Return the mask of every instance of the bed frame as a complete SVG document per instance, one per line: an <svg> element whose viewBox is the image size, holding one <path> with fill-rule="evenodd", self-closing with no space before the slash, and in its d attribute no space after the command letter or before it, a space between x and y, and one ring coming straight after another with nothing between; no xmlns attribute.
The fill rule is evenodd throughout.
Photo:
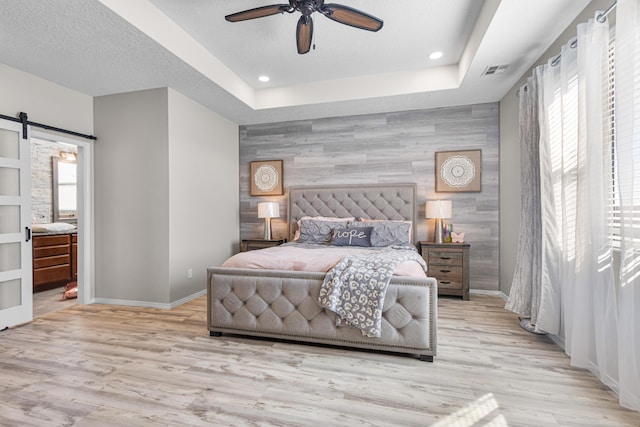
<svg viewBox="0 0 640 427"><path fill-rule="evenodd" d="M358 329L335 326L335 314L320 307L316 302L325 273L210 267L208 271L207 323L211 336L219 336L223 333L253 336L385 351L413 355L430 362L436 354L437 334L437 281L433 278L417 278L393 276L389 285L383 308L382 337L376 338L364 337ZM328 187L294 187L289 189L289 239L293 238L297 220L303 216L328 216L404 220L416 221L416 184L395 184Z"/></svg>

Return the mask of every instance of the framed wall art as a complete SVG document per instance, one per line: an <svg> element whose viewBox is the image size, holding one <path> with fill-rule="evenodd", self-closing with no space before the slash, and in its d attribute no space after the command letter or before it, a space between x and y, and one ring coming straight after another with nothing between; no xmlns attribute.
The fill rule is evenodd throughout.
<svg viewBox="0 0 640 427"><path fill-rule="evenodd" d="M251 181L250 188L250 196L260 196L283 195L283 160L270 160L268 161L254 161L250 162L250 177Z"/></svg>
<svg viewBox="0 0 640 427"><path fill-rule="evenodd" d="M435 155L436 192L481 192L481 150L467 150L465 151L454 151L436 152Z"/></svg>

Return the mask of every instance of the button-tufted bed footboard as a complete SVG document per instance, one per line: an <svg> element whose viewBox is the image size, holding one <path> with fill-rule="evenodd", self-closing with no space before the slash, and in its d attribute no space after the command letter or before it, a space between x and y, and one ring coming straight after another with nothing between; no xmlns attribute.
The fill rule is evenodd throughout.
<svg viewBox="0 0 640 427"><path fill-rule="evenodd" d="M335 314L318 306L317 299L319 290L324 278L324 273L295 272L213 267L208 269L208 327L212 336L229 333L378 350L416 355L421 359L431 361L436 354L437 308L437 281L432 278L393 277L388 289L383 307L382 336L378 338L364 337L359 329L335 326Z"/></svg>
<svg viewBox="0 0 640 427"><path fill-rule="evenodd" d="M364 337L359 329L335 326L335 314L322 308L316 301L326 273L221 267L210 267L208 271L208 325L211 335L229 333L388 351L416 355L431 362L436 354L437 330L437 282L435 278L392 276L384 301L381 338ZM416 242L417 194L416 184L376 184L372 185L306 187L290 187L288 193L288 211L289 241L293 240L300 219L306 216L366 218L372 220L412 221L412 241Z"/></svg>

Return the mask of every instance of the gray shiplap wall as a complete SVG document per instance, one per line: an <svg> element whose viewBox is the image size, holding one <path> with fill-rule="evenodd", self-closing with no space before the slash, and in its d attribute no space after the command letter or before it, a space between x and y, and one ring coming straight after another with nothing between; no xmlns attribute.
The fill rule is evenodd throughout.
<svg viewBox="0 0 640 427"><path fill-rule="evenodd" d="M470 267L470 285L472 289L498 290L499 262L499 103L484 104L434 109L242 126L240 132L240 238L258 238L262 236L263 222L257 218L257 202L267 200L280 202L281 218L273 220L274 237L286 237L287 188L291 186L314 185L333 185L383 183L417 183L419 207L417 230L419 240L433 240L433 220L424 220L424 201L435 199L450 199L453 205L453 218L446 222L452 223L456 232L465 232L465 241L471 244ZM435 151L482 149L482 191L474 193L435 193ZM252 197L249 193L249 162L258 160L283 160L285 196L269 197Z"/></svg>

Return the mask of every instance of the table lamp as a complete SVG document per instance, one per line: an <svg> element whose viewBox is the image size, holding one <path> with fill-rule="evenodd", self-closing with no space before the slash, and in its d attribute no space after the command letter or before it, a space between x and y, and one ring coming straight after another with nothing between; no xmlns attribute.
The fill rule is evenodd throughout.
<svg viewBox="0 0 640 427"><path fill-rule="evenodd" d="M279 217L279 204L276 202L258 202L258 218L263 218L265 219L263 240L271 240L272 236L271 222L271 218L275 218Z"/></svg>
<svg viewBox="0 0 640 427"><path fill-rule="evenodd" d="M452 214L452 204L450 200L431 200L426 202L425 211L425 218L435 218L434 242L438 244L443 244L443 219L451 218Z"/></svg>

